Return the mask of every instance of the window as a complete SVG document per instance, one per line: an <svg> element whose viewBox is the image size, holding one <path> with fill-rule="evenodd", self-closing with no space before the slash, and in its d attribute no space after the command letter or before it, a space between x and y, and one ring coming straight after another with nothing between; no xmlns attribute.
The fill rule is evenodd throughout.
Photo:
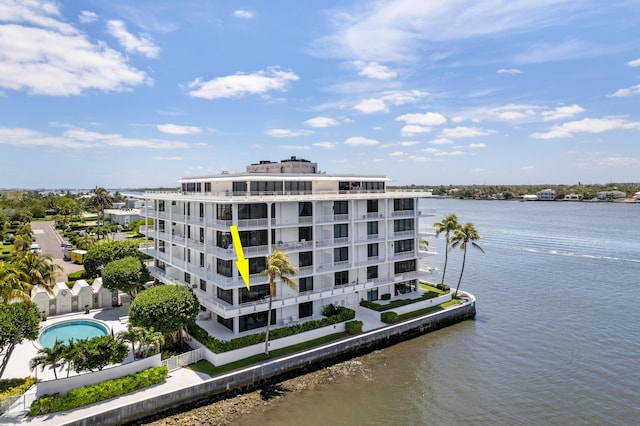
<svg viewBox="0 0 640 426"><path fill-rule="evenodd" d="M398 220L394 220L394 232L412 231L415 229L414 226L414 219L396 219Z"/></svg>
<svg viewBox="0 0 640 426"><path fill-rule="evenodd" d="M216 246L222 248L227 249L231 243L232 240L230 232L228 232L216 231Z"/></svg>
<svg viewBox="0 0 640 426"><path fill-rule="evenodd" d="M367 292L367 300L369 301L373 301L378 300L378 289L376 288L368 291Z"/></svg>
<svg viewBox="0 0 640 426"><path fill-rule="evenodd" d="M202 218L204 217L204 213L205 209L204 207L204 203L199 203L199 217Z"/></svg>
<svg viewBox="0 0 640 426"><path fill-rule="evenodd" d="M263 311L265 312L260 312L242 316L239 317L239 331L241 332L258 328L266 327L267 321L267 311ZM271 316L271 326L277 323L276 314L276 310L273 308Z"/></svg>
<svg viewBox="0 0 640 426"><path fill-rule="evenodd" d="M400 211L413 210L414 208L414 201L411 197L406 199L394 199L394 211Z"/></svg>
<svg viewBox="0 0 640 426"><path fill-rule="evenodd" d="M238 219L242 220L245 219L262 219L267 218L267 205L262 203L257 203L253 204L238 204Z"/></svg>
<svg viewBox="0 0 640 426"><path fill-rule="evenodd" d="M306 302L299 304L299 310L298 317L301 318L309 317L313 315L313 301L308 301L310 302Z"/></svg>
<svg viewBox="0 0 640 426"><path fill-rule="evenodd" d="M364 189L369 192L383 192L385 187L385 186L384 182L380 181L381 182L363 182Z"/></svg>
<svg viewBox="0 0 640 426"><path fill-rule="evenodd" d="M218 204L216 207L216 219L221 220L232 220L232 208L231 204Z"/></svg>
<svg viewBox="0 0 640 426"><path fill-rule="evenodd" d="M338 248L334 248L334 262L337 262L348 261L349 259L348 247L340 247Z"/></svg>
<svg viewBox="0 0 640 426"><path fill-rule="evenodd" d="M226 277L232 277L232 261L230 260L225 260L217 258L216 261L217 269L217 273Z"/></svg>
<svg viewBox="0 0 640 426"><path fill-rule="evenodd" d="M258 285L256 286L252 285L250 291L245 287L240 288L240 303L248 303L264 299L264 298L270 294L269 284L264 285Z"/></svg>
<svg viewBox="0 0 640 426"><path fill-rule="evenodd" d="M203 253L199 253L199 266L201 267L205 267L205 254Z"/></svg>
<svg viewBox="0 0 640 426"><path fill-rule="evenodd" d="M165 232L165 222L164 220L160 220L158 224L158 228L159 232Z"/></svg>
<svg viewBox="0 0 640 426"><path fill-rule="evenodd" d="M313 277L305 277L299 279L299 292L301 293L311 291L313 290Z"/></svg>
<svg viewBox="0 0 640 426"><path fill-rule="evenodd" d="M233 182L232 185L232 191L234 194L243 195L247 192L247 183L245 182Z"/></svg>
<svg viewBox="0 0 640 426"><path fill-rule="evenodd" d="M399 274L407 272L411 272L416 270L416 262L415 258L410 260L395 262L394 265L394 272L395 274Z"/></svg>
<svg viewBox="0 0 640 426"><path fill-rule="evenodd" d="M258 193L263 192L281 194L283 191L283 181L251 181L250 184L250 189L252 193Z"/></svg>
<svg viewBox="0 0 640 426"><path fill-rule="evenodd" d="M348 224L334 224L334 237L335 239L342 238L348 238Z"/></svg>
<svg viewBox="0 0 640 426"><path fill-rule="evenodd" d="M160 212L164 212L165 210L165 201L163 200L159 200L157 201L158 205L158 211Z"/></svg>
<svg viewBox="0 0 640 426"><path fill-rule="evenodd" d="M349 190L349 182L344 181L340 181L339 184L339 191L345 191Z"/></svg>
<svg viewBox="0 0 640 426"><path fill-rule="evenodd" d="M207 287L206 282L205 280L200 279L200 290L207 292L205 291L207 291Z"/></svg>
<svg viewBox="0 0 640 426"><path fill-rule="evenodd" d="M370 236L377 236L378 234L378 223L377 221L373 221L371 222L367 222L367 235Z"/></svg>
<svg viewBox="0 0 640 426"><path fill-rule="evenodd" d="M240 231L239 234L242 246L245 247L260 246L264 246L268 244L268 234L267 230L259 230L255 231Z"/></svg>
<svg viewBox="0 0 640 426"><path fill-rule="evenodd" d="M219 287L217 289L217 298L226 302L229 304L233 304L233 290L226 290Z"/></svg>
<svg viewBox="0 0 640 426"><path fill-rule="evenodd" d="M378 252L379 246L378 248L378 243L371 243L373 244L368 244L367 248L368 258L377 258L379 255L379 250Z"/></svg>
<svg viewBox="0 0 640 426"><path fill-rule="evenodd" d="M232 331L233 331L233 318L230 318L226 319L219 315L217 315L217 322Z"/></svg>
<svg viewBox="0 0 640 426"><path fill-rule="evenodd" d="M414 240L412 239L406 239L408 240L403 240L395 241L394 244L394 253L398 253L409 252L414 251Z"/></svg>
<svg viewBox="0 0 640 426"><path fill-rule="evenodd" d="M249 273L252 274L257 274L263 271L266 267L266 261L265 257L259 257L257 258L249 258Z"/></svg>
<svg viewBox="0 0 640 426"><path fill-rule="evenodd" d="M285 192L304 193L311 193L312 187L312 183L308 181L285 181Z"/></svg>
<svg viewBox="0 0 640 426"><path fill-rule="evenodd" d="M334 215L344 215L348 214L348 201L334 201L333 212L334 210Z"/></svg>
<svg viewBox="0 0 640 426"><path fill-rule="evenodd" d="M210 193L211 191L211 182L206 182L205 185L205 192L206 192Z"/></svg>
<svg viewBox="0 0 640 426"><path fill-rule="evenodd" d="M299 208L298 206L299 213L299 217L308 217L312 216L312 203L310 202L299 202Z"/></svg>
<svg viewBox="0 0 640 426"><path fill-rule="evenodd" d="M205 235L204 228L200 227L199 230L199 241L202 243L206 242L205 241Z"/></svg>
<svg viewBox="0 0 640 426"><path fill-rule="evenodd" d="M378 265L373 265L375 266L371 266L367 267L367 279L369 280L378 278Z"/></svg>
<svg viewBox="0 0 640 426"><path fill-rule="evenodd" d="M160 252L164 253L166 251L165 246L165 241L163 240L158 240L158 248Z"/></svg>
<svg viewBox="0 0 640 426"><path fill-rule="evenodd" d="M309 227L301 227L298 229L299 237L299 241L311 241L313 240L312 233L312 227L308 226Z"/></svg>
<svg viewBox="0 0 640 426"><path fill-rule="evenodd" d="M311 250L307 252L300 252L299 255L299 267L303 267L312 266L313 262L313 258Z"/></svg>
<svg viewBox="0 0 640 426"><path fill-rule="evenodd" d="M349 280L349 272L347 271L339 271L341 272L336 272L334 275L334 282L335 286L338 286L348 284Z"/></svg>
<svg viewBox="0 0 640 426"><path fill-rule="evenodd" d="M189 273L185 272L184 275L184 281L187 283L191 283L191 275Z"/></svg>
<svg viewBox="0 0 640 426"><path fill-rule="evenodd" d="M379 211L378 208L378 200L367 200L367 212L370 213L376 213Z"/></svg>

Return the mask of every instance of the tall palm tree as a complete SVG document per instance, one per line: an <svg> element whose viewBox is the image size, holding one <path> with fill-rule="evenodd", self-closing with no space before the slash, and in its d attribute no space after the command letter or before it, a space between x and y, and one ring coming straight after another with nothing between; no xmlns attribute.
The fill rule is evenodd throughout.
<svg viewBox="0 0 640 426"><path fill-rule="evenodd" d="M32 242L31 237L27 235L17 235L15 238L14 242L14 246L18 254L24 253L30 249Z"/></svg>
<svg viewBox="0 0 640 426"><path fill-rule="evenodd" d="M90 201L90 204L97 209L100 214L102 225L104 225L104 210L112 205L113 201L112 197L106 189L100 187L96 187L92 192L94 193Z"/></svg>
<svg viewBox="0 0 640 426"><path fill-rule="evenodd" d="M79 249L87 250L94 246L96 243L96 239L88 234L89 233L85 232L82 237L81 237L76 240L76 244Z"/></svg>
<svg viewBox="0 0 640 426"><path fill-rule="evenodd" d="M442 233L444 233L446 242L445 251L445 260L442 277L441 284L445 284L444 283L448 259L448 252L450 247L451 235L454 232L460 227L457 216L454 214L448 214L442 221L434 223L433 225L436 231L436 238Z"/></svg>
<svg viewBox="0 0 640 426"><path fill-rule="evenodd" d="M270 293L267 317L267 324L265 344L265 355L268 356L269 352L268 346L269 342L269 333L271 320L272 302L274 297L276 297L276 279L279 278L284 283L293 289L296 289L296 282L287 276L297 274L297 269L291 265L288 254L284 252L280 252L275 248L271 256L267 255L266 258L266 268L260 273L263 275L267 275L269 278Z"/></svg>
<svg viewBox="0 0 640 426"><path fill-rule="evenodd" d="M8 262L0 261L0 304L9 304L12 300L29 301L32 287L26 280L26 276L14 265Z"/></svg>
<svg viewBox="0 0 640 426"><path fill-rule="evenodd" d="M452 249L459 246L463 251L463 259L462 266L457 286L454 295L456 298L464 270L468 245L470 243L472 247L477 249L484 253L484 251L475 241L481 239L482 237L472 223L467 223L455 230L451 246Z"/></svg>
<svg viewBox="0 0 640 426"><path fill-rule="evenodd" d="M57 380L56 368L58 365L64 358L66 350L66 346L63 342L56 340L54 346L51 348L45 347L38 349L38 355L31 359L30 364L30 368L33 370L40 366L43 372L46 366L48 366L53 370L55 379Z"/></svg>
<svg viewBox="0 0 640 426"><path fill-rule="evenodd" d="M13 265L19 273L21 284L17 283L12 284L13 291L13 296L21 299L31 304L31 290L37 286L41 286L52 295L57 272L63 269L58 265L54 264L50 256L46 255L41 255L31 252L25 252L17 257ZM25 324L30 310L26 309L24 314L20 321L12 342L8 347L0 366L0 377L2 377L12 353L23 332ZM21 296L17 295L20 291Z"/></svg>

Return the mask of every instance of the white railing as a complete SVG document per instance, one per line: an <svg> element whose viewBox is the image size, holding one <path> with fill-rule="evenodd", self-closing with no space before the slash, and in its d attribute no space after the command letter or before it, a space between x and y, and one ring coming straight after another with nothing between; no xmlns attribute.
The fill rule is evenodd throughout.
<svg viewBox="0 0 640 426"><path fill-rule="evenodd" d="M169 371L173 371L183 367L189 365L193 364L201 360L205 359L205 353L203 347L197 349L168 358L162 361L162 365L167 367ZM192 337L187 337L187 343Z"/></svg>

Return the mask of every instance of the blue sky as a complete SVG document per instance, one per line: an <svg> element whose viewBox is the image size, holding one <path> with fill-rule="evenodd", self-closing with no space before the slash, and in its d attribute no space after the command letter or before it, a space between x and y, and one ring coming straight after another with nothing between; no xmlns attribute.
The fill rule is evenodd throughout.
<svg viewBox="0 0 640 426"><path fill-rule="evenodd" d="M558 0L179 1L75 1L0 0L0 187L51 188L113 188L174 186L180 177L244 171L245 165L263 160L278 161L294 155L318 162L322 172L385 174L399 184L512 184L640 182L640 1Z"/></svg>

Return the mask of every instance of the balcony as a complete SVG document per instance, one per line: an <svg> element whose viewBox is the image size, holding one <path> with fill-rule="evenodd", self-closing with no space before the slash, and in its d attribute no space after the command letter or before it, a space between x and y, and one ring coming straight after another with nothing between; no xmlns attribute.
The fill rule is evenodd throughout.
<svg viewBox="0 0 640 426"><path fill-rule="evenodd" d="M415 235L415 230L407 230L403 231L395 231L393 234L393 238L406 237L414 237Z"/></svg>
<svg viewBox="0 0 640 426"><path fill-rule="evenodd" d="M318 240L316 242L316 247L318 248L322 248L331 247L337 245L344 245L349 243L350 242L348 237L343 237L339 238L334 238L330 239Z"/></svg>
<svg viewBox="0 0 640 426"><path fill-rule="evenodd" d="M266 228L268 224L268 219L266 218L261 218L259 219L246 219L238 220L237 224L238 228Z"/></svg>
<svg viewBox="0 0 640 426"><path fill-rule="evenodd" d="M415 210L401 210L399 211L393 211L392 213L392 217L414 217L415 215Z"/></svg>
<svg viewBox="0 0 640 426"><path fill-rule="evenodd" d="M299 241L283 242L279 241L275 246L279 251L287 251L291 252L292 251L307 250L311 250L313 247L313 241Z"/></svg>

